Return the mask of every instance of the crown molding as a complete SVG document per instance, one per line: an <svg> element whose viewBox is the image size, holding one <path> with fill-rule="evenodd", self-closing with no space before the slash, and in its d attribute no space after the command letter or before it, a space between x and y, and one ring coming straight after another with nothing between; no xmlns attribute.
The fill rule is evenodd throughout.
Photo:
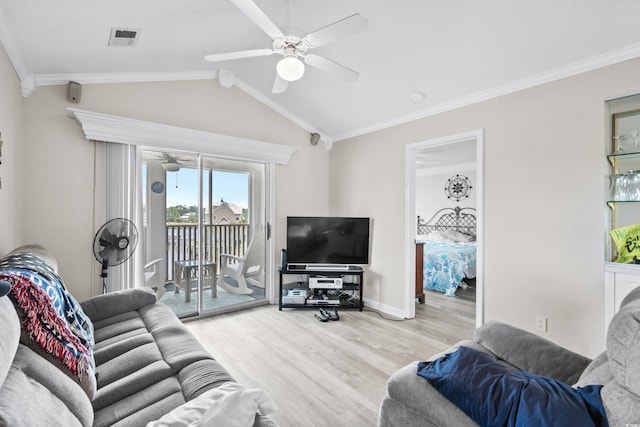
<svg viewBox="0 0 640 427"><path fill-rule="evenodd" d="M77 73L55 74L36 74L34 79L35 81L35 86L64 85L70 81L74 81L83 84L97 84L120 83L171 81L207 80L212 79L217 79L218 74L217 71L202 71L200 72L154 72L140 73L136 72L128 73Z"/></svg>
<svg viewBox="0 0 640 427"><path fill-rule="evenodd" d="M218 70L213 71L193 72L140 73L80 73L58 74L39 74L31 78L33 88L29 94L30 95L37 86L60 85L66 85L70 80L83 84L129 83L138 82L179 81L219 79ZM234 75L233 85L250 96L291 121L311 133L320 133L321 139L325 144L325 149L330 150L333 142L332 138L318 130L309 123L303 120L279 104L273 101Z"/></svg>
<svg viewBox="0 0 640 427"><path fill-rule="evenodd" d="M68 108L69 115L77 120L81 126L87 140L101 141L165 149L182 149L208 155L233 159L245 160L261 162L272 162L278 164L287 165L293 153L298 150L293 147L261 141L167 125L83 110Z"/></svg>
<svg viewBox="0 0 640 427"><path fill-rule="evenodd" d="M640 43L579 61L522 79L498 86L440 104L371 126L361 128L333 137L336 142L371 133L460 108L548 83L640 57Z"/></svg>

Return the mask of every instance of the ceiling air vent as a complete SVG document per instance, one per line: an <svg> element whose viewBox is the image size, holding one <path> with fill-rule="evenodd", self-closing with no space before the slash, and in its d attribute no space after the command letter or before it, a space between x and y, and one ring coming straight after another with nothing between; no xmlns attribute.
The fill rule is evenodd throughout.
<svg viewBox="0 0 640 427"><path fill-rule="evenodd" d="M140 31L140 29L126 28L118 28L112 27L108 46L127 47L132 47L136 45Z"/></svg>

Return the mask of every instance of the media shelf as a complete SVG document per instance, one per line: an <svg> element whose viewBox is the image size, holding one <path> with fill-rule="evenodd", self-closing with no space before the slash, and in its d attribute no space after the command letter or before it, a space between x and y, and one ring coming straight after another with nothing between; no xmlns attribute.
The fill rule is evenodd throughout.
<svg viewBox="0 0 640 427"><path fill-rule="evenodd" d="M278 298L280 311L284 308L318 309L321 307L363 311L363 280L364 270L357 266L348 266L348 268L340 268L332 269L324 266L315 270L313 267L301 268L288 267L279 269L279 294Z"/></svg>

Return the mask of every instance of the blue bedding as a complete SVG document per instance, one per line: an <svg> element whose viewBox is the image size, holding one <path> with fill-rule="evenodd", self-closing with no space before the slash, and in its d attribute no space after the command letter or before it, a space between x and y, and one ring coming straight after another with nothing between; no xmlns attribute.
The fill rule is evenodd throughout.
<svg viewBox="0 0 640 427"><path fill-rule="evenodd" d="M448 296L454 296L457 289L464 278L471 278L475 277L476 258L476 247L475 243L455 243L444 241L425 240L424 243L423 287L428 290L433 290L441 292Z"/></svg>
<svg viewBox="0 0 640 427"><path fill-rule="evenodd" d="M446 398L457 406L482 427L510 426L515 427L563 427L570 426L593 427L608 427L608 422L600 395L601 385L590 385L575 389L568 385L557 380L507 368L488 355L466 347L460 347L457 351L431 362L418 363L417 374L425 379Z"/></svg>

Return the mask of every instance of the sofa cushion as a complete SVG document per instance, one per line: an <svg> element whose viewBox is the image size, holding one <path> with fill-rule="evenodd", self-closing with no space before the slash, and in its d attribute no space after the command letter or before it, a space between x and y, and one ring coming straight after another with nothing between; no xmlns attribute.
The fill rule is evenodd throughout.
<svg viewBox="0 0 640 427"><path fill-rule="evenodd" d="M20 337L20 325L18 317L11 301L5 297L0 297L0 324L2 328L2 333L0 336L0 384L2 384L8 373L12 361L17 350Z"/></svg>
<svg viewBox="0 0 640 427"><path fill-rule="evenodd" d="M607 350L608 366L614 380L606 383L602 391L602 397L609 416L611 425L623 425L631 420L640 420L640 302L637 298L640 292L635 291L634 295L630 295L621 306L609 325L607 337Z"/></svg>
<svg viewBox="0 0 640 427"><path fill-rule="evenodd" d="M537 335L507 324L496 321L489 321L474 331L473 340L488 349L500 359L505 360L518 369L540 375L553 378L569 384L575 383L587 366L591 363L591 359L571 351ZM531 349L536 348L536 357L532 357ZM563 363L558 363L559 359Z"/></svg>
<svg viewBox="0 0 640 427"><path fill-rule="evenodd" d="M151 342L134 348L127 352L108 360L97 367L98 387L101 389L114 382L133 375L142 369L151 365L156 362L161 362L167 367L155 343Z"/></svg>
<svg viewBox="0 0 640 427"><path fill-rule="evenodd" d="M607 354L612 372L618 383L637 395L640 395L640 301L636 301L625 305L613 318L609 326L607 337Z"/></svg>
<svg viewBox="0 0 640 427"><path fill-rule="evenodd" d="M95 411L95 426L144 425L203 393L233 379L220 364L216 362L167 306L156 303L154 298L153 303L144 305L135 310L118 313L112 309L103 309L92 304L83 304L95 313L109 313L114 315L94 321L95 355L98 389L92 403ZM105 302L120 301L120 296L112 293L109 298L99 298Z"/></svg>
<svg viewBox="0 0 640 427"><path fill-rule="evenodd" d="M144 366L142 366L134 372L121 376L116 380L109 383L99 388L93 401L94 409L98 410L117 402L125 401L135 394L168 378L173 377L170 367L164 361L156 361Z"/></svg>
<svg viewBox="0 0 640 427"><path fill-rule="evenodd" d="M439 426L454 425L458 427L473 427L478 426L475 422L436 390L426 381L416 375L416 371L418 362L414 362L395 372L389 379L387 383L388 399L401 405L405 411L415 414L415 419L427 419L434 425ZM406 425L393 419L393 426L402 426Z"/></svg>
<svg viewBox="0 0 640 427"><path fill-rule="evenodd" d="M100 365L125 353L143 345L154 342L153 336L150 333L136 330L119 336L118 339L113 338L105 342L100 343L100 345L94 352L94 357L96 365Z"/></svg>
<svg viewBox="0 0 640 427"><path fill-rule="evenodd" d="M186 400L190 400L209 390L218 386L226 382L234 381L230 374L216 361L212 359L205 359L190 364L182 369L178 374L178 378L181 385L182 391Z"/></svg>
<svg viewBox="0 0 640 427"><path fill-rule="evenodd" d="M109 318L100 321L94 322L94 331L95 347L98 348L102 345L108 345L108 340L113 337L117 337L118 341L122 335L136 330L141 333L146 331L145 325L138 312L136 311L130 311L115 315Z"/></svg>
<svg viewBox="0 0 640 427"><path fill-rule="evenodd" d="M627 304L630 304L636 301L640 300L640 286L638 286L635 288L624 297L620 305L620 309L624 308Z"/></svg>
<svg viewBox="0 0 640 427"><path fill-rule="evenodd" d="M583 387L592 384L606 384L612 381L614 377L608 362L607 352L603 352L593 360L591 364L585 369L577 383L574 384L574 387Z"/></svg>
<svg viewBox="0 0 640 427"><path fill-rule="evenodd" d="M475 422L432 387L428 382L416 375L417 361L402 368L393 374L387 382L387 392L390 399L403 406L408 410L416 414L416 419L424 418L430 420L435 426L454 425L462 427L477 426ZM482 347L471 341L464 341L447 350L442 354L453 352L461 346L468 346L482 351Z"/></svg>
<svg viewBox="0 0 640 427"><path fill-rule="evenodd" d="M254 424L257 412L264 414L271 414L274 410L274 405L270 396L264 391L257 389L246 389L240 384L233 382L227 382L176 408L156 421L149 423L146 427L181 427L204 426L246 427Z"/></svg>
<svg viewBox="0 0 640 427"><path fill-rule="evenodd" d="M79 426L90 426L93 421L93 413L91 404L85 392L67 375L27 347L21 344L18 349L9 373L0 388L0 426L41 426L46 421L46 426L58 426L62 427Z"/></svg>
<svg viewBox="0 0 640 427"><path fill-rule="evenodd" d="M202 359L212 359L211 355L202 346L197 340L175 315L168 306L161 304L155 304L141 308L139 312L147 330L151 333L165 361L166 361L176 373L189 364Z"/></svg>
<svg viewBox="0 0 640 427"><path fill-rule="evenodd" d="M441 424L436 424L430 420L423 414L419 414L409 409L402 404L386 396L380 405L377 425L387 427L441 427ZM462 426L477 427L476 423L465 415L462 411L454 407L458 411L466 418L468 424L457 423L455 427ZM452 421L455 421L455 417L452 417Z"/></svg>
<svg viewBox="0 0 640 427"><path fill-rule="evenodd" d="M417 375L423 377L435 388L480 425L489 426L521 425L526 426L564 426L573 425L601 427L608 427L604 408L600 396L601 385L591 385L577 390L555 379L543 377L523 371L509 369L497 363L495 359L484 353L462 346L456 352L431 362L421 362L417 368Z"/></svg>
<svg viewBox="0 0 640 427"><path fill-rule="evenodd" d="M155 382L136 392L130 394L126 397L102 408L96 409L93 427L141 426L145 426L150 421L158 419L167 413L185 402L179 383L175 377L170 377L161 381Z"/></svg>
<svg viewBox="0 0 640 427"><path fill-rule="evenodd" d="M137 311L144 306L156 303L157 299L153 290L146 288L132 288L115 292L99 295L86 300L81 303L83 309L87 315L91 318L94 323L103 320L111 318L122 313Z"/></svg>

